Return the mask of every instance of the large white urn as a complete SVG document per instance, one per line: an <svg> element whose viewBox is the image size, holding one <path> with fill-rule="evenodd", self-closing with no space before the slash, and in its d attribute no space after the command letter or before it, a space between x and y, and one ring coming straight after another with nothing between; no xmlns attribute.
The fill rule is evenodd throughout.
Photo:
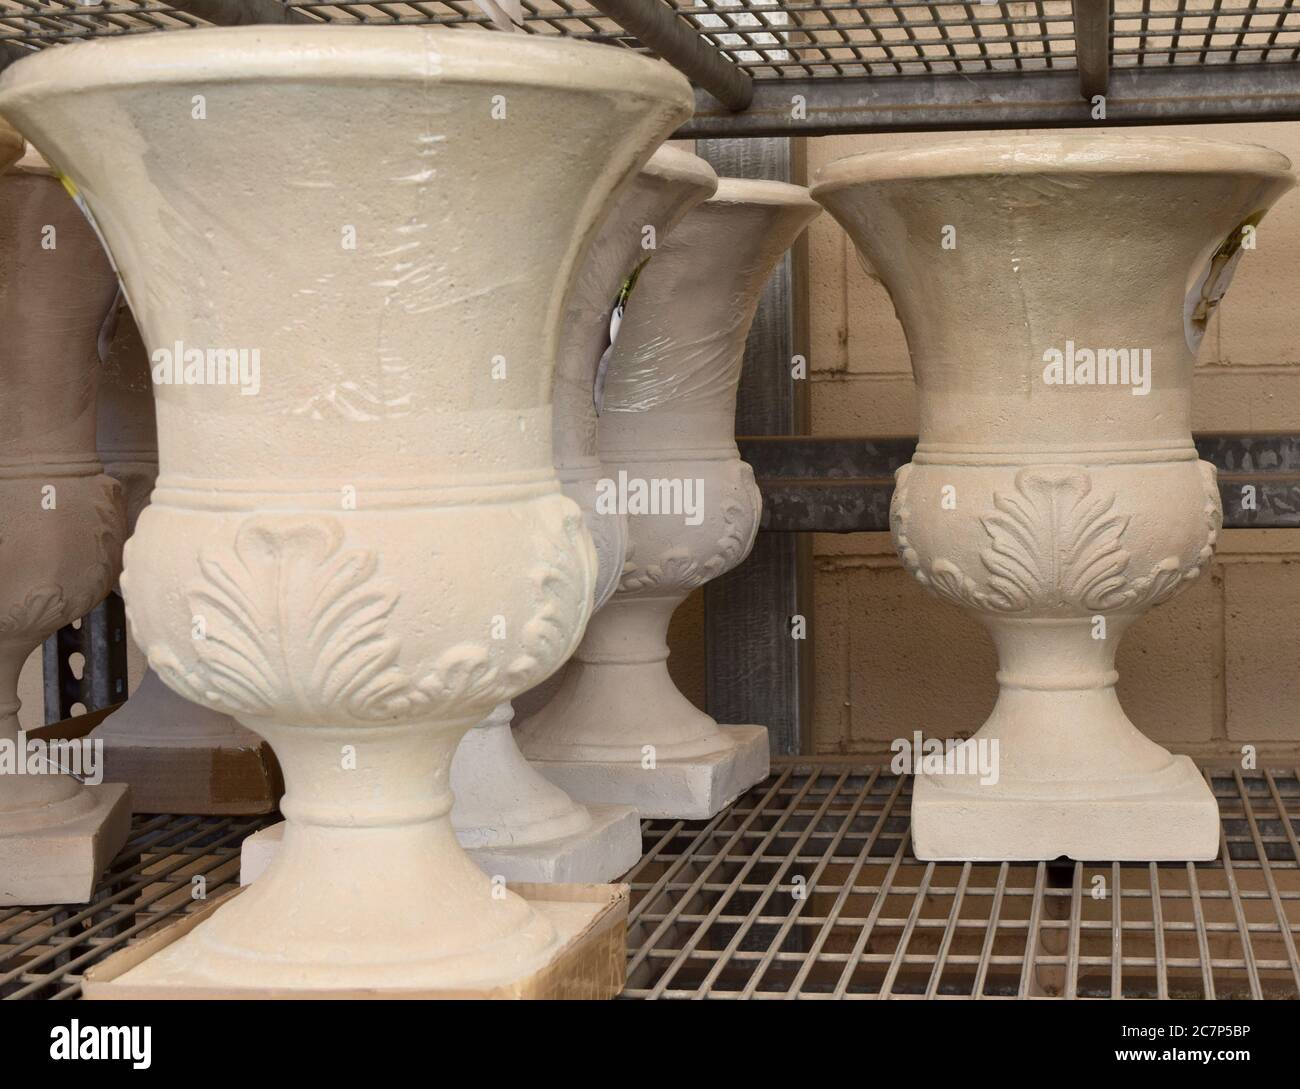
<svg viewBox="0 0 1300 1089"><path fill-rule="evenodd" d="M134 629L159 677L186 698L233 716L272 744L285 775L285 844L265 875L176 942L126 973L119 983L194 992L492 991L544 970L595 916L582 902L542 909L490 880L459 847L450 822L449 763L462 734L502 702L542 680L572 652L591 608L596 558L576 505L561 493L552 462L550 396L559 319L574 267L616 190L690 112L690 87L670 67L619 49L528 37L430 29L322 26L202 30L68 46L17 63L0 78L0 108L70 177L99 221L150 352L175 346L178 365L219 355L236 371L183 370L155 385L161 472L128 548L122 583Z"/></svg>
<svg viewBox="0 0 1300 1089"><path fill-rule="evenodd" d="M605 475L596 447L598 380L601 362L608 359L613 313L624 286L656 252L660 241L688 210L716 190L717 177L703 159L667 145L660 148L618 196L581 263L567 299L560 332L553 402L554 463L565 494L577 502L596 547L597 565L594 607L599 608L618 586L627 546L627 515L597 509L598 484ZM451 785L455 800L451 818L459 841L486 873L512 881L607 881L627 872L641 856L640 818L635 808L624 804L582 805L532 767L520 751L511 728L515 709L506 701L464 735L452 760ZM241 882L252 883L281 847L283 824L267 827L242 841Z"/></svg>

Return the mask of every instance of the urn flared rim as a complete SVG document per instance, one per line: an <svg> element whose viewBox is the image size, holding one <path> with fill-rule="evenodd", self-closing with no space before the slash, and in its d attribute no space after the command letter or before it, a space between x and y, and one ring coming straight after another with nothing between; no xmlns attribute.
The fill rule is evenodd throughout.
<svg viewBox="0 0 1300 1089"><path fill-rule="evenodd" d="M683 149L664 144L658 148L642 169L642 173L672 184L689 186L707 190L711 193L717 189L719 178L707 161Z"/></svg>
<svg viewBox="0 0 1300 1089"><path fill-rule="evenodd" d="M1049 174L1092 175L1119 174L1222 174L1255 175L1295 182L1291 162L1285 155L1261 145L1194 137L1155 135L1139 137L1072 133L1055 135L954 140L910 148L893 148L868 152L833 161L819 169L810 192L816 200L837 190L865 183L968 177Z"/></svg>
<svg viewBox="0 0 1300 1089"><path fill-rule="evenodd" d="M717 189L706 203L713 205L726 203L791 207L820 211L820 207L812 198L807 187L783 182L729 177L719 177Z"/></svg>
<svg viewBox="0 0 1300 1089"><path fill-rule="evenodd" d="M669 65L625 49L550 37L468 32L432 26L256 26L201 29L82 42L40 52L14 64L0 76L0 98L9 108L33 95L76 92L99 88L238 80L311 82L420 81L436 84L498 83L504 86L552 87L614 92L663 100L678 105L685 120L694 107L689 81Z"/></svg>

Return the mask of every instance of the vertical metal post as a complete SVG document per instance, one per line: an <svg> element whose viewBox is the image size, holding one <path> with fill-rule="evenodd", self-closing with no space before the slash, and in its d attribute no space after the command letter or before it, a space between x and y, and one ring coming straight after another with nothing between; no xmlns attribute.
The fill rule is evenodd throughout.
<svg viewBox="0 0 1300 1089"><path fill-rule="evenodd" d="M79 626L67 625L46 640L43 646L43 665L45 720L47 725L73 716L73 706L81 703L87 713L121 702L127 697L127 658L126 625L123 599L115 592L110 592L107 598L80 622ZM82 675L78 679L71 670L70 655L80 652L83 657Z"/></svg>
<svg viewBox="0 0 1300 1089"><path fill-rule="evenodd" d="M1081 96L1088 99L1107 93L1110 75L1110 0L1072 0L1077 64L1079 75Z"/></svg>
<svg viewBox="0 0 1300 1089"><path fill-rule="evenodd" d="M792 754L806 751L811 713L811 537L801 534L760 532L752 553L740 567L707 584L705 594L707 709L719 722L767 725L773 754ZM737 435L750 436L807 433L809 421L807 381L792 378L793 357L807 352L806 276L807 250L802 239L782 260L764 290L747 343L737 407ZM803 183L805 172L803 143L785 138L698 140L697 151L721 175ZM793 638L794 618L803 617L803 639Z"/></svg>

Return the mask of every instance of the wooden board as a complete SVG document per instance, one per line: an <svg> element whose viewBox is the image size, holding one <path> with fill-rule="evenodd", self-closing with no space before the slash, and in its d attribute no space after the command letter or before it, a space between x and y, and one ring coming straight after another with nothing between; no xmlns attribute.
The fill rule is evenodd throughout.
<svg viewBox="0 0 1300 1089"><path fill-rule="evenodd" d="M451 1000L484 999L593 1000L614 998L623 988L626 976L626 936L629 890L627 885L560 885L512 884L507 887L541 910L546 903L589 903L597 909L594 917L579 934L572 938L551 962L530 976L486 990L345 989L327 990L235 988L127 983L119 978L192 930L244 889L236 889L155 934L112 955L85 972L82 997L95 1000L182 999L186 1000L283 999L396 999Z"/></svg>

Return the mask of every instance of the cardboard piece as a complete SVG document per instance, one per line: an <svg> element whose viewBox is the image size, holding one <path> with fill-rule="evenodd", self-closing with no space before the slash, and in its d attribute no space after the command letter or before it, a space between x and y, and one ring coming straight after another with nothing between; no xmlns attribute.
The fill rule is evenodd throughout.
<svg viewBox="0 0 1300 1089"><path fill-rule="evenodd" d="M200 815L259 815L276 811L284 789L281 769L269 745L253 735L255 746L195 744L162 736L155 746L124 743L109 732L94 735L104 746L104 782L130 784L131 812ZM127 704L123 701L84 715L77 716L28 731L27 737L47 740L84 738Z"/></svg>
<svg viewBox="0 0 1300 1089"><path fill-rule="evenodd" d="M170 744L164 736L155 744L142 743L140 738L116 739L110 734L103 734L105 779L130 784L134 813L175 813L209 815L258 815L276 811L283 791L282 774L270 746L254 737L255 744L223 746L197 740L193 745Z"/></svg>

